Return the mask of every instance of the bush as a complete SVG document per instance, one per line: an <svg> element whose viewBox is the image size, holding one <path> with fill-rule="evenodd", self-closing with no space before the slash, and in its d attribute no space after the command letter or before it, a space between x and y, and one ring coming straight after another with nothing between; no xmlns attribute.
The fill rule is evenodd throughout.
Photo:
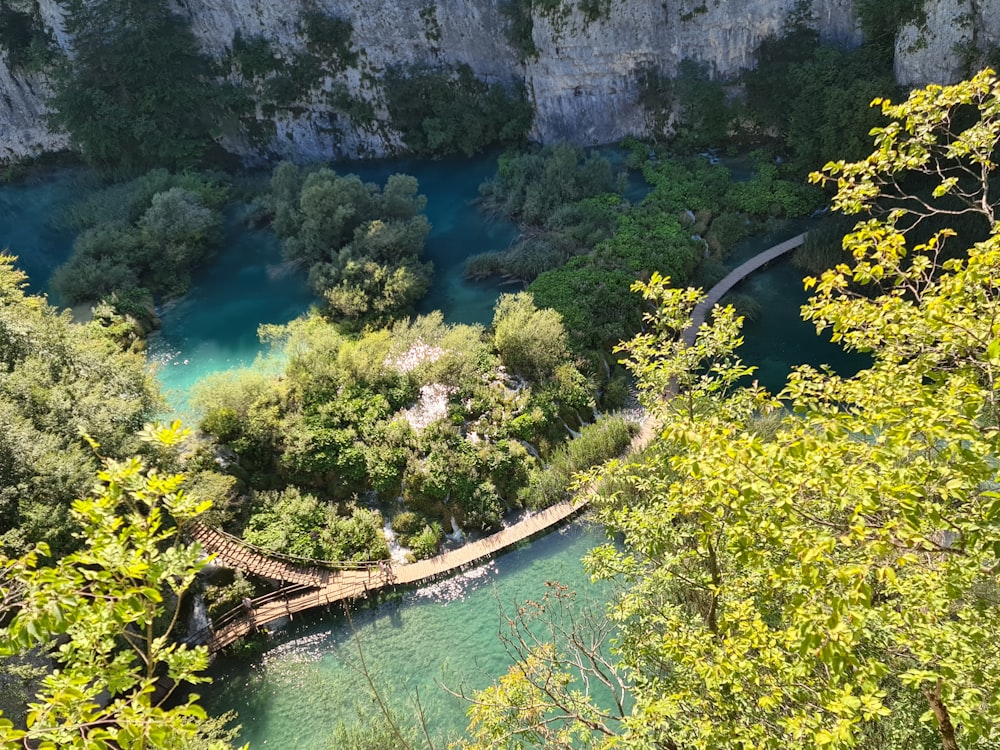
<svg viewBox="0 0 1000 750"><path fill-rule="evenodd" d="M581 429L580 436L557 449L546 469L535 473L525 492L527 506L533 509L540 509L568 498L568 489L574 474L588 469L621 454L627 447L638 430L637 425L620 417L606 417Z"/></svg>
<svg viewBox="0 0 1000 750"><path fill-rule="evenodd" d="M83 229L74 242L74 252L70 259L53 273L50 285L68 304L104 299L115 314L136 319L146 334L151 328L150 295L167 298L187 291L190 271L205 261L221 243L223 218L220 209L228 197L228 189L209 176L192 173L171 174L165 170L153 170L138 178L94 192L69 210L61 219L62 223Z"/></svg>
<svg viewBox="0 0 1000 750"><path fill-rule="evenodd" d="M193 33L185 20L173 12L166 0L101 0L85 3L72 3L65 20L74 48L70 62L55 80L55 93L50 102L54 110L53 121L68 132L74 146L88 162L116 169L133 170L159 166L176 167L197 164L212 144L211 128L221 119L217 99L212 93L212 73L208 59L199 53ZM165 75L165 61L169 61L169 75Z"/></svg>
<svg viewBox="0 0 1000 750"><path fill-rule="evenodd" d="M254 510L244 531L246 541L274 551L314 559L357 562L384 559L389 556L388 546L383 533L381 515L376 511L353 507L347 516L340 516L334 507L320 502L315 496L302 493L297 487L291 486L280 492L271 491L255 493Z"/></svg>
<svg viewBox="0 0 1000 750"><path fill-rule="evenodd" d="M560 315L554 310L536 308L530 294L523 292L515 295L502 294L496 305L494 317L494 344L503 363L510 371L538 381L551 377L559 365L567 361L569 357L566 332Z"/></svg>
<svg viewBox="0 0 1000 750"><path fill-rule="evenodd" d="M33 14L15 10L5 3L0 5L0 49L6 52L7 61L11 69L33 69L41 67L47 62L51 61L55 54L53 40L42 22Z"/></svg>
<svg viewBox="0 0 1000 750"><path fill-rule="evenodd" d="M441 525L435 522L424 526L421 532L408 538L407 543L415 559L424 559L432 557L437 554L444 539L444 534Z"/></svg>
<svg viewBox="0 0 1000 750"><path fill-rule="evenodd" d="M383 79L386 102L393 127L400 132L408 149L419 155L438 157L459 152L470 156L493 144L512 145L523 141L531 125L532 113L522 89L516 88L510 93L499 84L490 85L478 80L467 65L459 65L454 70L425 68L391 69Z"/></svg>
<svg viewBox="0 0 1000 750"><path fill-rule="evenodd" d="M744 75L749 115L760 131L779 134L782 149L791 149L791 169L799 177L833 159L861 159L870 151L869 130L884 123L878 109L866 105L876 97L893 97L899 92L893 78L891 45L896 35L893 27L888 57L877 37L867 36L867 44L856 50L845 51L830 45L821 44L815 31L799 28L790 31L784 38L764 40L758 51L758 67ZM886 8L899 3L878 1L864 4ZM898 0L904 5L915 0Z"/></svg>
<svg viewBox="0 0 1000 750"><path fill-rule="evenodd" d="M230 583L224 584L211 584L205 587L204 595L207 605L207 614L211 620L240 605L245 598L254 598L257 593L253 584L247 580L243 572L236 569Z"/></svg>
<svg viewBox="0 0 1000 750"><path fill-rule="evenodd" d="M427 522L418 514L411 511L401 511L394 516L391 522L391 527L397 534L405 536L416 534Z"/></svg>
<svg viewBox="0 0 1000 750"><path fill-rule="evenodd" d="M583 150L563 143L534 152L522 154L506 153L498 159L498 171L494 179L480 185L480 192L485 206L524 223L541 226L558 210L569 204L598 196L622 192L625 184L624 175L615 171L608 160L599 156L585 156Z"/></svg>
<svg viewBox="0 0 1000 750"><path fill-rule="evenodd" d="M431 226L422 212L427 199L419 194L417 180L407 175L391 175L382 190L375 184L362 182L356 175L341 176L326 167L304 174L295 166L284 161L273 171L270 194L265 202L287 258L309 265L310 286L327 303L326 313L356 328L387 324L410 313L429 288L433 265L419 262Z"/></svg>

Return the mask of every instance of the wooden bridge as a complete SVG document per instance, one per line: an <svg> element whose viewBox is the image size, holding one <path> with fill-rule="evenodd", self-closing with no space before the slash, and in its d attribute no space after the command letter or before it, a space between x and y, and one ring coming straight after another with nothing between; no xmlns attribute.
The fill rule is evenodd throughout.
<svg viewBox="0 0 1000 750"><path fill-rule="evenodd" d="M188 529L191 536L201 543L206 552L215 555L215 562L280 581L284 584L281 589L251 601L249 607L241 605L215 619L211 627L189 636L188 642L207 645L213 654L249 634L261 630L274 621L306 610L361 598L381 589L397 585L414 585L446 576L497 554L568 519L587 504L586 492L575 502L564 502L535 513L517 523L481 540L418 562L395 566L387 561L351 564L295 558L254 547L237 538L201 523L195 523Z"/></svg>
<svg viewBox="0 0 1000 750"><path fill-rule="evenodd" d="M686 346L691 346L694 342L698 331L705 322L708 314L726 293L741 281L768 263L788 253L804 244L808 233L802 233L770 248L754 256L733 270L709 290L705 299L695 307L692 313L692 322L683 333L683 339Z"/></svg>
<svg viewBox="0 0 1000 750"><path fill-rule="evenodd" d="M306 559L278 553L253 546L236 537L201 523L194 523L188 531L218 563L281 582L282 588L224 613L207 629L189 636L189 642L206 644L213 654L249 634L263 629L270 623L306 610L365 597L378 590L396 585L413 585L446 576L497 554L568 519L589 503L590 492L584 490L571 501L554 505L490 536L428 559L405 565L393 565L388 561L348 563ZM709 312L731 288L767 263L802 245L807 236L803 233L766 250L740 265L710 289L704 301L694 308L691 323L682 334L685 345L692 345ZM646 419L628 452L637 451L650 442L656 430L650 419Z"/></svg>

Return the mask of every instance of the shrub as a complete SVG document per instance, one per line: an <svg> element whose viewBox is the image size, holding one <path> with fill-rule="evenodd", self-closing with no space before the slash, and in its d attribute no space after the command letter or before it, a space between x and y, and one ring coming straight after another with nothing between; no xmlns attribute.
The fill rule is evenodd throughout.
<svg viewBox="0 0 1000 750"><path fill-rule="evenodd" d="M444 534L441 525L437 522L426 525L418 534L411 536L408 540L408 544L415 559L423 559L431 557L437 554L444 539Z"/></svg>
<svg viewBox="0 0 1000 750"><path fill-rule="evenodd" d="M536 308L530 294L522 292L515 295L502 294L496 305L494 317L494 344L504 365L512 372L540 381L552 376L559 365L567 361L569 356L566 333L560 314L553 310Z"/></svg>
<svg viewBox="0 0 1000 750"><path fill-rule="evenodd" d="M415 534L424 526L426 522L421 516L414 512L410 511L401 511L392 518L391 527L397 534L407 536Z"/></svg>
<svg viewBox="0 0 1000 750"><path fill-rule="evenodd" d="M558 210L569 204L611 193L620 193L624 188L624 176L614 170L607 159L596 155L585 156L583 150L562 143L536 152L521 154L509 152L502 155L498 161L498 175L480 186L480 193L487 208L499 211L512 218L527 224L542 225Z"/></svg>
<svg viewBox="0 0 1000 750"><path fill-rule="evenodd" d="M116 169L133 170L159 166L176 167L197 164L212 143L212 125L220 120L217 99L212 93L210 62L199 51L187 21L173 12L166 0L99 0L92 2L71 4L66 16L66 28L73 40L74 51L69 63L56 78L54 95L49 102L55 111L52 120L67 131L75 148L91 163ZM165 61L169 61L169 75L165 75Z"/></svg>
<svg viewBox="0 0 1000 750"><path fill-rule="evenodd" d="M557 449L551 459L549 466L543 471L535 472L525 492L527 506L533 509L543 508L566 499L574 474L590 468L621 454L629 444L638 429L637 425L620 417L606 417L592 424L584 426L579 436Z"/></svg>
<svg viewBox="0 0 1000 750"><path fill-rule="evenodd" d="M493 144L511 145L522 142L531 125L532 111L521 88L515 87L510 92L498 83L490 85L476 78L468 65L459 65L454 70L422 68L393 68L383 79L386 102L393 127L400 132L408 149L417 154L436 157L457 153L470 156Z"/></svg>

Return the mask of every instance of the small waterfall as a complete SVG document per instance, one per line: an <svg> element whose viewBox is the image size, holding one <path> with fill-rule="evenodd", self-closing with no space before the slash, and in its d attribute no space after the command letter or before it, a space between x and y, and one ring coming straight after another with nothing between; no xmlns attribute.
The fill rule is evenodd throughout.
<svg viewBox="0 0 1000 750"><path fill-rule="evenodd" d="M464 540L464 535L457 523L453 514L450 519L450 523L452 528L452 534L446 535L448 539L457 544L462 544Z"/></svg>
<svg viewBox="0 0 1000 750"><path fill-rule="evenodd" d="M522 445L528 453L532 456L536 458L540 458L540 455L536 447L530 443L524 440L518 439L517 442Z"/></svg>
<svg viewBox="0 0 1000 750"><path fill-rule="evenodd" d="M207 614L207 610L203 594L199 592L194 595L191 610L188 621L188 635L193 635L209 628L211 624Z"/></svg>
<svg viewBox="0 0 1000 750"><path fill-rule="evenodd" d="M384 524L383 529L384 535L386 539L392 561L398 563L406 563L407 559L406 555L408 550L400 545L397 539L396 534L392 528L390 523L387 519Z"/></svg>
<svg viewBox="0 0 1000 750"><path fill-rule="evenodd" d="M580 436L580 432L576 431L569 427L565 420L561 420L565 428L570 435L572 439L576 439Z"/></svg>

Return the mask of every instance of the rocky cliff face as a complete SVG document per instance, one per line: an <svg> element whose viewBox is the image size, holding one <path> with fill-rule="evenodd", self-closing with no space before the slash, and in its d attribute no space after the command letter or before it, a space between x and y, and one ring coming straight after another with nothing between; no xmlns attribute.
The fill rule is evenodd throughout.
<svg viewBox="0 0 1000 750"><path fill-rule="evenodd" d="M491 82L523 82L536 111L534 137L543 142L566 140L587 145L648 132L649 125L637 101L642 75L651 70L670 77L684 58L704 63L717 75L728 76L753 65L753 51L764 37L778 33L797 0L749 0L741 4L717 0L611 0L606 16L588 19L573 0L564 0L559 10L534 13L530 38L538 54L525 57L508 42L509 20L502 11L508 0L176 0L177 11L186 17L205 52L219 59L229 52L235 36L267 38L282 58L289 60L307 45L299 23L303 10L314 10L351 22L358 61L346 70L317 82L307 99L275 112L259 112L273 127L267 146L275 153L301 158L384 155L399 148L399 136L387 127L378 79L391 65L469 66L477 76ZM987 47L1000 39L1000 0L930 0L926 26L900 33L897 77L909 85L952 80L961 74L962 50ZM44 121L45 81L40 75L13 68L0 52L0 160L66 147L65 136L48 131ZM812 0L811 9L822 36L848 44L859 42L852 0ZM61 48L69 45L62 27L59 0L17 0L44 23ZM330 103L332 92L343 91L373 108L375 119L361 126ZM224 145L246 155L260 150L261 143L230 134Z"/></svg>
<svg viewBox="0 0 1000 750"><path fill-rule="evenodd" d="M948 83L960 80L967 70L980 68L987 63L986 53L1000 44L1000 0L937 0L926 4L926 23L906 25L897 36L895 54L895 76L901 85L913 87L921 86L931 82Z"/></svg>
<svg viewBox="0 0 1000 750"><path fill-rule="evenodd" d="M688 59L707 64L716 75L730 76L754 65L753 53L766 36L780 34L785 20L796 6L796 0L755 0L743 4L713 0L614 0L607 18L588 23L581 12L537 16L534 21L534 42L540 55L527 66L526 78L536 109L536 137L543 142L565 140L589 144L613 142L628 134L647 133L646 117L637 102L641 74L652 69L666 76L674 76L682 60ZM848 44L860 43L851 0L813 0L811 9L822 37Z"/></svg>

